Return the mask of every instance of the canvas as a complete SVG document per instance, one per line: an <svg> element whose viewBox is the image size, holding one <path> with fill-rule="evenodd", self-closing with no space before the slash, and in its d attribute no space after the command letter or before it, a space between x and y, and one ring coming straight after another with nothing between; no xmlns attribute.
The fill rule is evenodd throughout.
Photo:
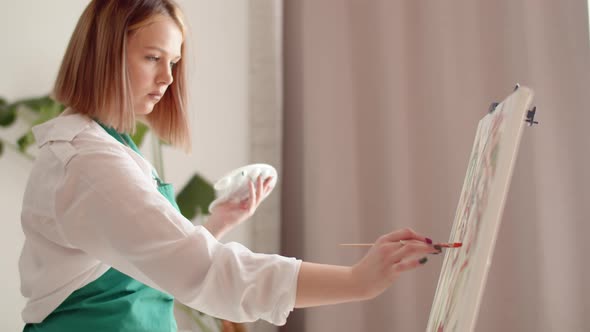
<svg viewBox="0 0 590 332"><path fill-rule="evenodd" d="M450 249L446 251L427 327L428 332L462 332L474 330L498 231L523 128L526 123L527 113L532 101L533 93L529 88L519 87L493 110L481 119L478 126L464 182L450 236L449 242L463 242L463 247L456 249Z"/></svg>

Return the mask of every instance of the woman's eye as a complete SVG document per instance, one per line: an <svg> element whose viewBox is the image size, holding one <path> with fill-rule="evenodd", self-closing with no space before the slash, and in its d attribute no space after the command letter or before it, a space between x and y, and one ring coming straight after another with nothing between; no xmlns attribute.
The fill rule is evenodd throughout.
<svg viewBox="0 0 590 332"><path fill-rule="evenodd" d="M170 62L170 68L174 68L177 63L175 62Z"/></svg>
<svg viewBox="0 0 590 332"><path fill-rule="evenodd" d="M155 56L146 56L146 59L150 61L155 61L155 62L159 60L159 57Z"/></svg>

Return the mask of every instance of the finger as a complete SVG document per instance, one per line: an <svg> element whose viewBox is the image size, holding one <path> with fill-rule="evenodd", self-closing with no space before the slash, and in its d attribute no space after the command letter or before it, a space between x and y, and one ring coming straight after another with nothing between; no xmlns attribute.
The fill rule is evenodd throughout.
<svg viewBox="0 0 590 332"><path fill-rule="evenodd" d="M260 177L259 175L256 181L256 205L257 207L260 203L263 195L263 183L261 175Z"/></svg>
<svg viewBox="0 0 590 332"><path fill-rule="evenodd" d="M395 264L391 267L391 272L396 274L402 272L411 270L426 264L427 260L427 257L423 257L419 258L413 257L413 258L405 260L403 260Z"/></svg>
<svg viewBox="0 0 590 332"><path fill-rule="evenodd" d="M401 240L417 240L429 244L433 243L431 239L424 236L415 232L412 228L405 228L403 229L394 231L388 234L384 235L381 239L388 242L395 242Z"/></svg>
<svg viewBox="0 0 590 332"><path fill-rule="evenodd" d="M388 243L380 244L377 248L378 252L381 259L384 263L384 264L389 265L391 264L391 257L399 250L403 247L403 244L399 242L386 242Z"/></svg>
<svg viewBox="0 0 590 332"><path fill-rule="evenodd" d="M268 194L269 191L270 193L272 177L268 177L264 182L264 195Z"/></svg>
<svg viewBox="0 0 590 332"><path fill-rule="evenodd" d="M258 198L259 194L258 193L258 189L259 185L258 184L258 180L255 182L250 182L251 194L251 198L249 202L249 210L251 214L255 209L258 203Z"/></svg>
<svg viewBox="0 0 590 332"><path fill-rule="evenodd" d="M251 210L251 207L256 198L256 192L254 184L252 181L248 181L249 191L249 196L243 200L241 202L240 207L245 210Z"/></svg>
<svg viewBox="0 0 590 332"><path fill-rule="evenodd" d="M439 253L439 251L432 247L432 246L422 242L416 241L412 241L407 244L402 246L399 250L397 250L391 254L387 263L389 265L397 264L401 261L406 259L420 256L421 257L427 254Z"/></svg>
<svg viewBox="0 0 590 332"><path fill-rule="evenodd" d="M270 185L270 184L272 181L273 177L271 176L268 177L268 178L264 180L264 185L265 187Z"/></svg>

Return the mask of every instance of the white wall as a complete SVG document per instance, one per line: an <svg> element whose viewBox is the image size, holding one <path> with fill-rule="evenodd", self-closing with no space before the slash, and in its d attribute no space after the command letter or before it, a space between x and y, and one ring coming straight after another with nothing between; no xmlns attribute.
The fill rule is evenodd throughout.
<svg viewBox="0 0 590 332"><path fill-rule="evenodd" d="M232 169L249 162L248 145L249 139L247 105L247 28L246 2L226 0L185 0L180 2L184 9L191 32L191 70L189 74L190 85L193 137L193 152L191 156L168 149L164 150L166 179L179 189L196 170L212 181ZM0 96L12 101L17 98L46 94L50 90L62 56L72 31L79 16L88 2L76 0L53 0L49 1L29 0L14 1L0 0L0 11L3 15L0 24ZM0 231L0 291L3 296L0 302L0 331L16 331L22 328L20 313L25 301L20 295L17 262L23 240L19 219L22 195L31 163L9 150L0 159L0 205L2 220ZM244 226L231 234L224 240L237 240L249 246L250 239L248 230ZM12 131L0 130L0 137L9 138L17 135Z"/></svg>

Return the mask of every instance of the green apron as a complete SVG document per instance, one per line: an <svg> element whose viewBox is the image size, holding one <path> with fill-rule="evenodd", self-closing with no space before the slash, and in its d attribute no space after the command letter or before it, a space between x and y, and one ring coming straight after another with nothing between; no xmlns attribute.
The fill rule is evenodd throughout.
<svg viewBox="0 0 590 332"><path fill-rule="evenodd" d="M141 332L166 332L177 331L177 327L173 312L173 297L168 294L158 291L120 272L113 268L109 268L102 276L83 287L75 291L47 317L39 324L26 324L23 332L77 332L81 331L98 332ZM114 129L99 123L111 136L140 154L139 150L129 135L119 133ZM154 171L153 174L158 184L158 191L178 210L174 197L174 190L171 184L163 183Z"/></svg>

